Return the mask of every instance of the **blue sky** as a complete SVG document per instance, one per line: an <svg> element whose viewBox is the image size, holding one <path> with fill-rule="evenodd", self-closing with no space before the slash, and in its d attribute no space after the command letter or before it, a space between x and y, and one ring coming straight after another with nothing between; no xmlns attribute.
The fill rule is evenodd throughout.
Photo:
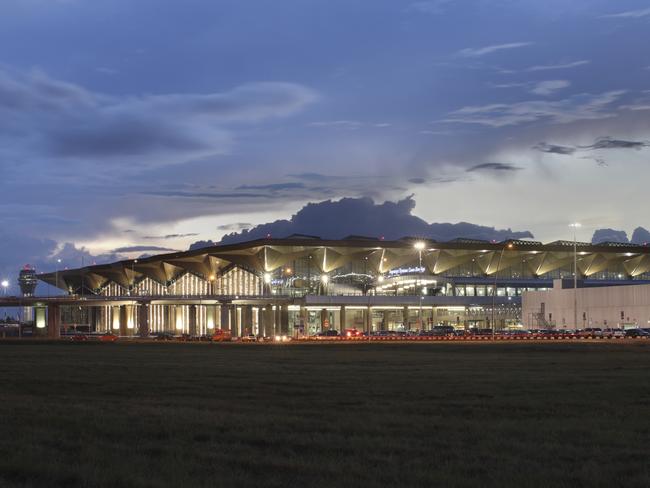
<svg viewBox="0 0 650 488"><path fill-rule="evenodd" d="M307 203L344 197L370 196L378 203L414 195L414 214L430 222L467 222L530 231L542 241L569 237L568 221L581 220L583 239L602 226L630 231L638 225L650 227L646 210L650 123L650 2L601 0L418 0L182 0L4 0L0 9L0 159L4 256L0 273L8 274L27 261L45 268L62 256L73 267L82 259L110 258L125 254L113 251L134 246L182 249L198 239L218 239L224 232L291 216Z"/></svg>

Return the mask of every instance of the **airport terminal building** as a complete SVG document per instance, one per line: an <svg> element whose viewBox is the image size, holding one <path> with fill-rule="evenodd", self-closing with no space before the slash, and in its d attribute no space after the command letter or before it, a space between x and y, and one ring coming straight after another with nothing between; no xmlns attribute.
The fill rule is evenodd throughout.
<svg viewBox="0 0 650 488"><path fill-rule="evenodd" d="M367 331L428 329L436 325L452 325L458 328L503 328L533 321L539 311L527 310L531 317L522 317L522 294L528 291L544 291L553 288L553 280L572 278L575 258L582 287L650 283L650 247L613 243L593 244L559 241L547 244L525 240L494 242L466 239L442 242L409 237L394 241L354 236L339 240L327 240L311 236L295 235L285 238L268 238L235 244L215 246L38 275L38 280L66 291L68 295L39 304L34 298L36 326L55 335L60 326L85 325L92 331L113 331L123 335L147 335L158 332L197 335L209 334L216 329L231 330L233 335L310 335L325 329L354 329Z"/></svg>

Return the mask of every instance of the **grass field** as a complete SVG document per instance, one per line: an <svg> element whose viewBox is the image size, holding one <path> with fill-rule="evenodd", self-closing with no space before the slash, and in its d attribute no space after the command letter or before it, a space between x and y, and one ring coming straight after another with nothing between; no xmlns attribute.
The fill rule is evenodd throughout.
<svg viewBox="0 0 650 488"><path fill-rule="evenodd" d="M431 487L435 486L482 487L650 487L650 344L315 344L282 346L185 344L0 344L0 486L109 487L131 486L246 487Z"/></svg>

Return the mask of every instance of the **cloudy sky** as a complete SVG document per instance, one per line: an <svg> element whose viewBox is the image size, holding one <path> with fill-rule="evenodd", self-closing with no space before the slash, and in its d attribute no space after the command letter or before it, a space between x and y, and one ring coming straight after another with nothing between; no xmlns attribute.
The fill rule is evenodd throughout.
<svg viewBox="0 0 650 488"><path fill-rule="evenodd" d="M59 257L74 268L86 260L168 249L184 249L193 242L293 215L307 203L346 197L371 197L377 203L414 196L413 214L429 222L467 222L531 232L542 241L571 237L566 223L579 219L584 225L578 238L589 240L594 229L608 227L630 231L638 225L650 227L646 190L650 176L650 1L616 0L168 0L3 0L0 9L0 210L1 274L31 260L45 268Z"/></svg>

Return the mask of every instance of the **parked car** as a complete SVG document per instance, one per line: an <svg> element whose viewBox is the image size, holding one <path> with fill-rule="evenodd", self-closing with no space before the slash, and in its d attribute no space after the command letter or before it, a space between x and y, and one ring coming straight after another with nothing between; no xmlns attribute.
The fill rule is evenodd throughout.
<svg viewBox="0 0 650 488"><path fill-rule="evenodd" d="M454 334L455 330L453 326L435 326L431 331L433 336L449 336Z"/></svg>
<svg viewBox="0 0 650 488"><path fill-rule="evenodd" d="M212 341L215 342L227 342L232 340L232 335L230 331L221 329L215 329L214 333L212 335Z"/></svg>
<svg viewBox="0 0 650 488"><path fill-rule="evenodd" d="M345 337L360 337L362 336L362 332L355 328L350 328L352 329L345 329L344 334Z"/></svg>
<svg viewBox="0 0 650 488"><path fill-rule="evenodd" d="M480 328L482 329L475 328L471 328L469 332L470 332L471 335L492 335L493 332L491 328Z"/></svg>
<svg viewBox="0 0 650 488"><path fill-rule="evenodd" d="M599 337L603 335L603 332L601 328L584 328L586 329L580 331L577 335L584 336L592 336Z"/></svg>
<svg viewBox="0 0 650 488"><path fill-rule="evenodd" d="M334 337L338 337L339 336L339 332L337 330L333 329L327 329L329 330L322 331L317 333L316 336L320 338Z"/></svg>
<svg viewBox="0 0 650 488"><path fill-rule="evenodd" d="M99 337L99 341L102 342L114 342L118 340L118 336L112 333L108 332L107 333L101 334Z"/></svg>
<svg viewBox="0 0 650 488"><path fill-rule="evenodd" d="M502 335L511 336L518 336L529 335L530 333L529 331L525 330L516 329L514 330L509 330L501 332Z"/></svg>
<svg viewBox="0 0 650 488"><path fill-rule="evenodd" d="M242 336L241 341L244 342L257 342L258 339L256 335L254 334L246 334L248 335Z"/></svg>
<svg viewBox="0 0 650 488"><path fill-rule="evenodd" d="M170 341L174 340L174 338L173 334L164 332L163 333L159 333L153 336L155 341Z"/></svg>
<svg viewBox="0 0 650 488"><path fill-rule="evenodd" d="M625 332L625 337L633 338L640 337L650 337L650 333L645 331L645 330L637 328L638 329L627 329Z"/></svg>
<svg viewBox="0 0 650 488"><path fill-rule="evenodd" d="M607 328L603 330L603 334L604 336L613 337L625 337L625 332L623 329L611 328Z"/></svg>

